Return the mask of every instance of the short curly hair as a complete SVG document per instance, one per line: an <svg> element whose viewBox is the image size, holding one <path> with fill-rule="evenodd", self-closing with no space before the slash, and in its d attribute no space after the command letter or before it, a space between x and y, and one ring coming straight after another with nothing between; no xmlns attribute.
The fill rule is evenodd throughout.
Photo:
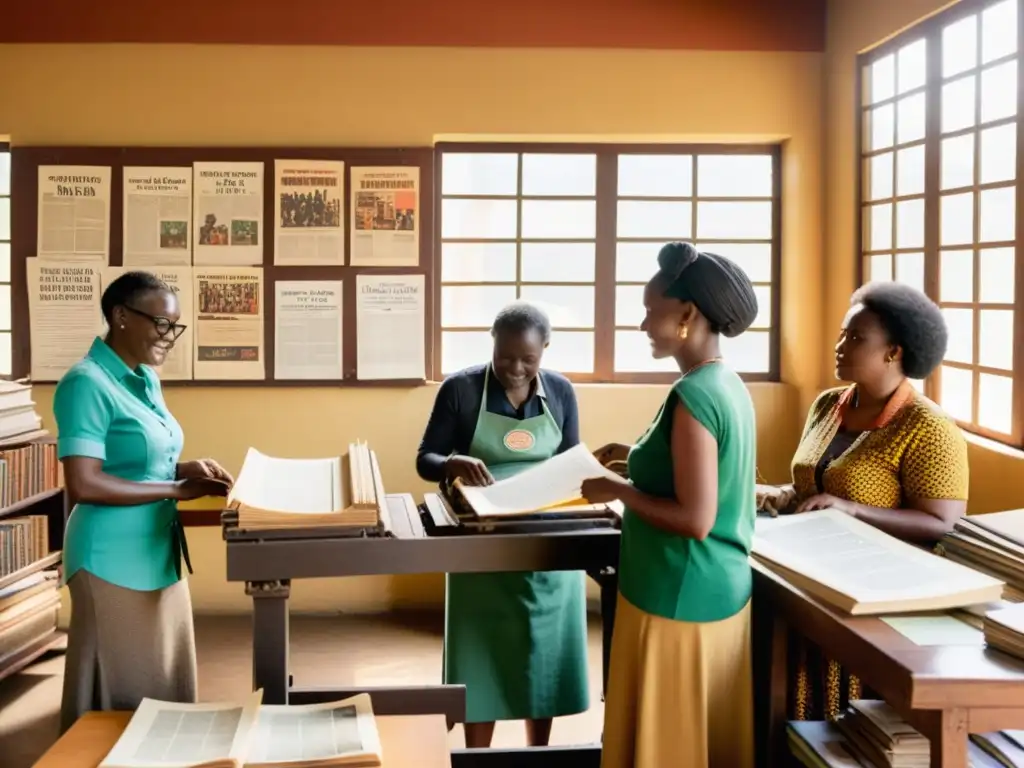
<svg viewBox="0 0 1024 768"><path fill-rule="evenodd" d="M535 329L541 337L544 344L549 344L552 330L551 322L545 311L535 304L522 300L518 300L507 305L499 311L492 325L491 332L492 337L496 337L500 333L524 333Z"/></svg>
<svg viewBox="0 0 1024 768"><path fill-rule="evenodd" d="M892 342L903 350L902 366L904 374L912 379L924 379L933 372L945 356L948 340L948 329L940 308L921 291L905 284L879 281L866 284L856 291L851 298L851 306L861 304L877 316Z"/></svg>

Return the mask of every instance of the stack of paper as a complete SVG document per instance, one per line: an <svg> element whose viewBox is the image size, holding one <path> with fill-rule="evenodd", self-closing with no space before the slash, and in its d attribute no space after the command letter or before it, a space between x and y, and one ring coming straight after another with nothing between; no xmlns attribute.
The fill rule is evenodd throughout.
<svg viewBox="0 0 1024 768"><path fill-rule="evenodd" d="M791 753L800 763L808 768L864 768L865 763L857 759L852 753L844 735L834 724L823 721L792 721L787 726L787 739Z"/></svg>
<svg viewBox="0 0 1024 768"><path fill-rule="evenodd" d="M1006 583L1002 598L1014 602L1024 602L1024 509L965 517L958 521L953 531L942 540L941 548L946 558L965 565L998 578Z"/></svg>
<svg viewBox="0 0 1024 768"><path fill-rule="evenodd" d="M1010 607L998 609L987 613L983 621L983 629L986 645L1019 658L1024 658L1024 604L1017 604Z"/></svg>
<svg viewBox="0 0 1024 768"><path fill-rule="evenodd" d="M350 444L347 453L340 457L312 459L294 459L269 457L250 447L241 471L227 498L228 508L238 510L238 527L248 529L271 529L344 526L353 527L372 527L378 524L382 505L387 502L376 455L364 443Z"/></svg>
<svg viewBox="0 0 1024 768"><path fill-rule="evenodd" d="M980 734L974 734L970 735L972 750L970 754L972 768L987 768L994 765L1000 768L1024 766L1024 731L1016 730L1007 730ZM983 751L984 756L988 762L978 758L975 750Z"/></svg>
<svg viewBox="0 0 1024 768"><path fill-rule="evenodd" d="M25 381L14 381L2 380L0 384L0 444L9 445L24 443L46 436L46 432L42 427L42 419L35 410L31 384Z"/></svg>
<svg viewBox="0 0 1024 768"><path fill-rule="evenodd" d="M907 723L885 701L867 700L855 700L850 703L846 711L836 724L846 739L846 747L858 758L870 765L888 768L930 768L930 745L929 740Z"/></svg>

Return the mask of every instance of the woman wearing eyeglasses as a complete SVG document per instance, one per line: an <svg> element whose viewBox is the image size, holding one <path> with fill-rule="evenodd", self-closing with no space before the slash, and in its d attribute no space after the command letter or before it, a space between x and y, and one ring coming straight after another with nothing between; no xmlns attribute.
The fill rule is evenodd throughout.
<svg viewBox="0 0 1024 768"><path fill-rule="evenodd" d="M144 697L185 703L197 700L194 630L189 588L181 573L181 558L189 559L175 502L210 496L224 496L234 479L213 460L179 462L184 433L167 408L154 367L160 366L186 326L179 324L180 310L174 291L152 274L132 271L113 280L102 295L101 306L109 331L104 339L97 337L86 356L67 372L56 387L53 406L57 427L58 456L62 463L71 513L65 531L63 577L70 589L72 605L61 714L63 731L87 710L134 710Z"/></svg>

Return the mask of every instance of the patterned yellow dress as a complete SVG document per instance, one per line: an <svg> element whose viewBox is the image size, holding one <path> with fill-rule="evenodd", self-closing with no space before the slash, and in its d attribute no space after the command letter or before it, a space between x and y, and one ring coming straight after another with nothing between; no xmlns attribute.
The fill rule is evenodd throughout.
<svg viewBox="0 0 1024 768"><path fill-rule="evenodd" d="M842 430L843 414L854 396L855 386L825 390L811 407L799 446L792 461L792 475L798 503L815 494L824 493L860 504L889 509L902 509L908 499L966 500L968 493L967 443L954 421L905 380L870 429L858 433ZM823 658L820 651L802 638L794 637L789 644L793 654L789 668L797 671L790 684L791 720L836 720L850 700L865 696L857 679L844 673L837 662Z"/></svg>

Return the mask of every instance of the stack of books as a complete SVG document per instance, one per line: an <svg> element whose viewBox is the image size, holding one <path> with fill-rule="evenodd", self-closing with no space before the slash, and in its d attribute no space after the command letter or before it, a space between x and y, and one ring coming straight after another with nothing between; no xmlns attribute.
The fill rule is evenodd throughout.
<svg viewBox="0 0 1024 768"><path fill-rule="evenodd" d="M60 605L59 582L57 570L52 568L48 570L40 570L25 576L14 574L0 579L0 676L23 651L55 633Z"/></svg>
<svg viewBox="0 0 1024 768"><path fill-rule="evenodd" d="M0 380L0 447L14 443L24 443L47 435L42 429L41 417L36 413L30 384L24 381L12 381Z"/></svg>
<svg viewBox="0 0 1024 768"><path fill-rule="evenodd" d="M930 768L930 744L927 738L907 723L885 701L869 700L855 700L850 703L846 711L837 722L837 727L846 739L846 746L852 755L868 765L890 768Z"/></svg>
<svg viewBox="0 0 1024 768"><path fill-rule="evenodd" d="M940 549L946 558L995 577L1005 582L1003 599L1013 602L1024 602L1024 509L965 517L958 521L953 531L942 539Z"/></svg>
<svg viewBox="0 0 1024 768"><path fill-rule="evenodd" d="M971 763L974 768L988 768L988 766L997 766L1001 768L1008 766L1024 766L1024 731L1016 730L1006 730L980 734L971 734L970 755ZM978 750L984 753L982 759L977 754Z"/></svg>
<svg viewBox="0 0 1024 768"><path fill-rule="evenodd" d="M1009 607L990 611L984 617L982 627L986 644L990 647L1016 657L1024 659L1024 604L1017 604Z"/></svg>

